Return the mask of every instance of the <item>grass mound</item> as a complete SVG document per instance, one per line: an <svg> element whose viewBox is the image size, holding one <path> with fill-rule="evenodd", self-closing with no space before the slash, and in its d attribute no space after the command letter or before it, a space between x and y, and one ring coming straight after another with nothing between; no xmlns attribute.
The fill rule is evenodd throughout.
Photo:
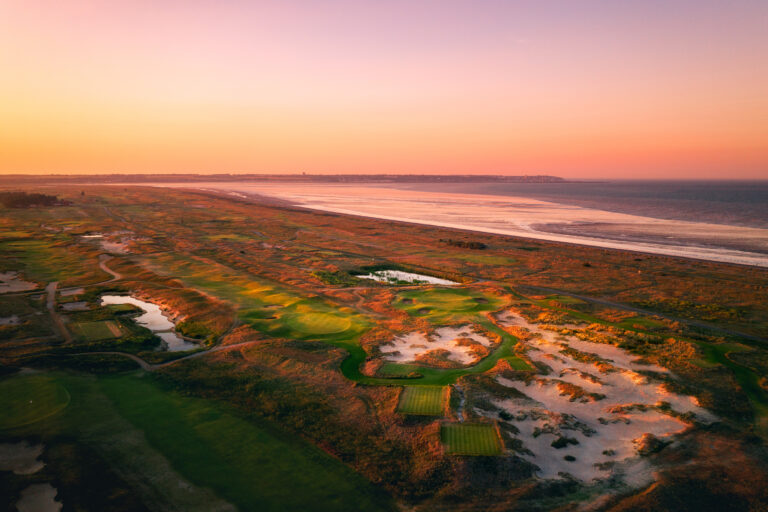
<svg viewBox="0 0 768 512"><path fill-rule="evenodd" d="M52 378L42 375L30 375L26 376L17 376L0 381L0 409L2 413L0 417L0 430L11 429L31 424L56 414L66 408L70 401L70 396L66 389Z"/></svg>
<svg viewBox="0 0 768 512"><path fill-rule="evenodd" d="M409 290L399 294L400 300L393 304L398 308L403 310L414 316L423 317L437 322L461 318L488 311L492 311L500 307L503 302L501 298L481 293L477 290L467 289L430 288L421 290Z"/></svg>
<svg viewBox="0 0 768 512"><path fill-rule="evenodd" d="M475 424L456 423L444 425L441 430L441 437L448 453L456 455L497 455L501 453L501 444L496 430L494 426L489 424Z"/></svg>
<svg viewBox="0 0 768 512"><path fill-rule="evenodd" d="M288 316L285 321L293 329L306 334L333 334L343 332L351 327L351 319L328 313L312 312L303 314L299 313Z"/></svg>
<svg viewBox="0 0 768 512"><path fill-rule="evenodd" d="M443 416L444 407L445 387L419 386L417 387L405 387L402 392L398 406L398 412L405 414L415 415L438 416Z"/></svg>

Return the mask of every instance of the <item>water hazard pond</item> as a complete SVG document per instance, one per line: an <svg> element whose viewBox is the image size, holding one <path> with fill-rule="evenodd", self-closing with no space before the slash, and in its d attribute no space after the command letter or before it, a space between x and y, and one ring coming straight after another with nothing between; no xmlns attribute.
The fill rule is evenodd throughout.
<svg viewBox="0 0 768 512"><path fill-rule="evenodd" d="M133 319L136 323L150 330L163 341L164 345L169 352L186 351L198 348L197 344L185 340L174 331L175 325L172 321L163 314L161 309L158 305L128 296L106 295L101 297L101 306L110 305L129 304L137 307L141 309L144 313Z"/></svg>

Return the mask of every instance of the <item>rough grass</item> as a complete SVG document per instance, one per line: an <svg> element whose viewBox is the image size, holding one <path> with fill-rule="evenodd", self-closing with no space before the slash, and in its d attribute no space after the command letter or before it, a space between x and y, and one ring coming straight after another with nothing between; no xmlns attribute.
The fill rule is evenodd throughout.
<svg viewBox="0 0 768 512"><path fill-rule="evenodd" d="M14 376L0 381L0 430L12 429L31 424L61 412L70 403L70 396L66 389L52 378L40 374L30 375Z"/></svg>
<svg viewBox="0 0 768 512"><path fill-rule="evenodd" d="M476 424L455 423L443 425L441 431L441 437L448 453L456 455L497 455L501 453L501 444L496 430L494 426L489 424Z"/></svg>
<svg viewBox="0 0 768 512"><path fill-rule="evenodd" d="M108 279L108 275L101 271L98 265L97 254L82 247L75 247L68 244L48 239L35 239L13 240L5 242L0 242L0 252L4 257L0 269L5 268L22 272L24 279L42 283L53 281L59 281L62 286L71 286L90 283Z"/></svg>
<svg viewBox="0 0 768 512"><path fill-rule="evenodd" d="M122 328L115 321L109 320L104 321L82 322L72 323L69 327L70 331L77 337L87 341L95 341L120 337L124 334Z"/></svg>
<svg viewBox="0 0 768 512"><path fill-rule="evenodd" d="M444 412L445 392L445 387L419 386L417 387L405 387L401 394L397 411L404 414L416 415L442 416Z"/></svg>

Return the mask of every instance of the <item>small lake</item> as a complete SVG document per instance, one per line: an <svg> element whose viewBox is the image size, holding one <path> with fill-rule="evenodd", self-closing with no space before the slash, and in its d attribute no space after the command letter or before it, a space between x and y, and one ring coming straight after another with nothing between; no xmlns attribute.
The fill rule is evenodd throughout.
<svg viewBox="0 0 768 512"><path fill-rule="evenodd" d="M163 314L161 309L158 305L128 296L105 295L101 297L101 305L107 305L128 304L133 305L141 309L144 313L133 319L138 324L149 329L161 339L166 347L166 350L173 352L191 350L199 347L197 344L185 340L180 336L174 332L175 324Z"/></svg>
<svg viewBox="0 0 768 512"><path fill-rule="evenodd" d="M362 279L369 279L381 282L396 283L402 281L417 284L455 285L460 283L435 277L396 270L380 270L364 275L355 276Z"/></svg>

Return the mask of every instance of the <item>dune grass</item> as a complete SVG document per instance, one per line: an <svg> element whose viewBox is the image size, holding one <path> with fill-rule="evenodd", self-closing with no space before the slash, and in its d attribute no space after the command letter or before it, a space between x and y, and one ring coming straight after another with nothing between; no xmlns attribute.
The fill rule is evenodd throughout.
<svg viewBox="0 0 768 512"><path fill-rule="evenodd" d="M96 253L86 252L81 248L76 251L68 244L48 238L19 239L0 242L0 251L4 256L4 261L0 266L0 270L4 268L21 271L25 279L41 283L53 281L59 281L61 285L71 286L96 282L110 277L99 269Z"/></svg>

